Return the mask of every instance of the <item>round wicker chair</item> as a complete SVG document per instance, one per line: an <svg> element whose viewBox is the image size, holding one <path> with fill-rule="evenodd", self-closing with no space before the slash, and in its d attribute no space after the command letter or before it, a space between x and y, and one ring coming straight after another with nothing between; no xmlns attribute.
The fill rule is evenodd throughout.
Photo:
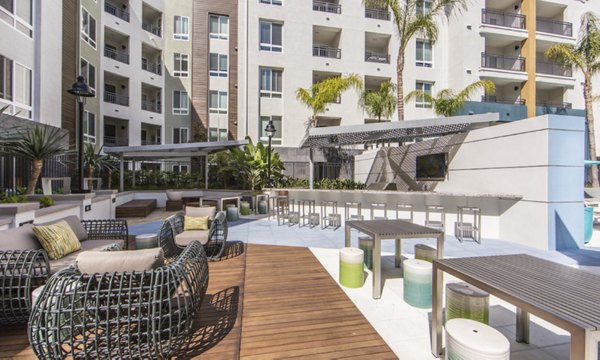
<svg viewBox="0 0 600 360"><path fill-rule="evenodd" d="M208 284L208 263L205 251L199 242L193 241L176 260L167 265L150 271L138 272L82 274L74 267L63 270L51 277L42 292L32 311L28 329L29 339L36 356L45 359L80 358L125 358L168 359L177 355L188 344L194 318L198 312Z"/></svg>

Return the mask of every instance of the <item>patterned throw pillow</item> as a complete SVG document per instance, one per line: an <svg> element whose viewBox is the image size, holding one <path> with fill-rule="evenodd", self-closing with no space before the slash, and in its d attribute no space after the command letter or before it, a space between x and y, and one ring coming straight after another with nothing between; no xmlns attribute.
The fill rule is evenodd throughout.
<svg viewBox="0 0 600 360"><path fill-rule="evenodd" d="M184 231L193 230L207 230L209 229L208 225L209 217L207 216L195 217L189 216L185 216L184 221Z"/></svg>
<svg viewBox="0 0 600 360"><path fill-rule="evenodd" d="M58 260L66 255L81 249L81 244L73 231L66 221L60 221L51 225L37 226L33 226L33 230L43 248L47 251L48 255L51 260Z"/></svg>

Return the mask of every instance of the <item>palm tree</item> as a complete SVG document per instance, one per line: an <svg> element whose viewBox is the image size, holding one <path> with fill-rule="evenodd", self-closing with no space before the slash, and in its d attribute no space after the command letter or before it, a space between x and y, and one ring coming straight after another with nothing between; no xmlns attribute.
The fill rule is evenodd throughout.
<svg viewBox="0 0 600 360"><path fill-rule="evenodd" d="M111 184L111 179L112 171L115 171L117 168L116 160L112 155L102 154L103 145L97 152L95 148L91 143L86 143L84 150L84 166L87 171L87 177L90 178L94 177L95 170L98 169L108 172L108 187L110 190Z"/></svg>
<svg viewBox="0 0 600 360"><path fill-rule="evenodd" d="M12 139L6 142L3 150L5 154L26 159L32 162L31 172L27 188L27 194L33 194L38 180L43 168L44 161L69 153L68 145L65 141L68 133L58 128L46 126L35 126L25 130L21 130L17 139Z"/></svg>
<svg viewBox="0 0 600 360"><path fill-rule="evenodd" d="M590 11L582 15L581 20L580 33L576 45L568 44L556 44L550 47L545 53L546 57L559 63L567 67L576 67L584 74L584 81L583 92L586 108L586 117L588 133L588 143L590 156L596 159L595 127L594 123L593 110L592 81L593 77L600 72L600 19ZM600 186L599 179L597 171L591 171L592 185L594 188Z"/></svg>
<svg viewBox="0 0 600 360"><path fill-rule="evenodd" d="M379 91L366 90L361 94L360 103L369 116L376 117L380 123L382 118L390 118L396 109L397 102L396 93L397 88L395 84L389 81L381 83Z"/></svg>
<svg viewBox="0 0 600 360"><path fill-rule="evenodd" d="M495 91L495 86L493 82L489 80L480 80L469 85L459 92L457 93L451 89L444 89L437 93L435 97L421 90L416 90L411 92L406 96L405 101L408 102L414 99L421 99L433 105L434 111L437 115L448 117L456 115L465 102L469 100L472 93L478 90L484 90L486 94L493 94Z"/></svg>
<svg viewBox="0 0 600 360"><path fill-rule="evenodd" d="M308 128L317 126L317 116L325 112L327 105L331 103L345 91L351 88L362 89L362 79L356 74L348 74L350 75L332 77L321 81L312 85L309 89L299 88L296 92L296 98L313 111L308 124Z"/></svg>
<svg viewBox="0 0 600 360"><path fill-rule="evenodd" d="M429 1L421 0L363 0L364 5L371 8L385 9L389 8L393 14L393 19L399 41L399 47L397 57L397 66L396 71L397 75L398 97L397 102L398 120L404 120L404 106L403 75L405 64L405 52L408 45L412 43L412 39L417 35L423 36L429 40L432 44L436 42L438 37L438 25L435 19L440 15L450 11L456 7L460 6L465 7L469 0L433 0Z"/></svg>

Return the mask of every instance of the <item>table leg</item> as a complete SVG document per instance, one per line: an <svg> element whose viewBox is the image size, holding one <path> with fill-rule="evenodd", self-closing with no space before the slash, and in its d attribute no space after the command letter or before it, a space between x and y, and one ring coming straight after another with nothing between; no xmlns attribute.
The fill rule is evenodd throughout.
<svg viewBox="0 0 600 360"><path fill-rule="evenodd" d="M516 320L516 341L524 343L529 344L530 333L529 322L529 313L517 307Z"/></svg>
<svg viewBox="0 0 600 360"><path fill-rule="evenodd" d="M345 226L345 247L351 247L351 228L347 223Z"/></svg>
<svg viewBox="0 0 600 360"><path fill-rule="evenodd" d="M444 250L445 234L442 232L437 238L437 258L439 259L443 259L444 255Z"/></svg>
<svg viewBox="0 0 600 360"><path fill-rule="evenodd" d="M402 260L401 243L401 238L396 238L395 241L395 266L396 268L400 268L402 264Z"/></svg>
<svg viewBox="0 0 600 360"><path fill-rule="evenodd" d="M381 272L381 239L377 236L373 236L373 255L372 253L373 261L373 299L380 299L381 297L382 288L381 279L382 279Z"/></svg>
<svg viewBox="0 0 600 360"><path fill-rule="evenodd" d="M437 265L434 260L433 265L432 280L433 284L432 303L431 340L431 353L437 358L442 355L442 333L443 311L442 305L443 287L443 272L437 269Z"/></svg>

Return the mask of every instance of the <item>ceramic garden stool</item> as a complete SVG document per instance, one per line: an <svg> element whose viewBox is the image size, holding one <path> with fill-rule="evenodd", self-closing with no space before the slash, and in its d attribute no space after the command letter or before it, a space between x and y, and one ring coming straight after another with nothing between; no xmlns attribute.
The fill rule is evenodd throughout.
<svg viewBox="0 0 600 360"><path fill-rule="evenodd" d="M340 285L350 288L357 288L362 287L364 282L363 263L364 254L363 250L356 248L348 247L340 249L339 278Z"/></svg>
<svg viewBox="0 0 600 360"><path fill-rule="evenodd" d="M510 344L506 337L497 330L485 324L469 319L453 319L446 322L445 326L446 342L446 360L510 360Z"/></svg>
<svg viewBox="0 0 600 360"><path fill-rule="evenodd" d="M359 244L359 248L363 250L364 254L364 262L365 266L369 269L372 269L372 264L373 244L373 240L371 237L367 236L361 236L358 238Z"/></svg>
<svg viewBox="0 0 600 360"><path fill-rule="evenodd" d="M226 206L227 212L227 221L235 221L239 219L239 217L238 208L234 205L231 204Z"/></svg>
<svg viewBox="0 0 600 360"><path fill-rule="evenodd" d="M158 247L158 235L156 234L140 234L142 235L137 235L135 238L136 249L143 249L154 248Z"/></svg>
<svg viewBox="0 0 600 360"><path fill-rule="evenodd" d="M242 201L240 204L240 215L241 215L245 216L250 215L251 210L250 209L250 203L246 201Z"/></svg>
<svg viewBox="0 0 600 360"><path fill-rule="evenodd" d="M489 294L467 283L462 282L460 283L452 283L447 285L446 300L446 321L456 318L465 318L481 322L485 324L489 324Z"/></svg>
<svg viewBox="0 0 600 360"><path fill-rule="evenodd" d="M264 215L267 214L268 210L268 202L264 200L260 200L258 204L258 214Z"/></svg>
<svg viewBox="0 0 600 360"><path fill-rule="evenodd" d="M405 302L412 306L420 308L431 308L432 304L432 263L423 260L415 259L406 259L403 263L403 272L404 276L403 283L403 297Z"/></svg>
<svg viewBox="0 0 600 360"><path fill-rule="evenodd" d="M415 244L414 250L415 258L416 259L424 260L430 262L432 262L432 260L437 259L437 249L425 244Z"/></svg>

